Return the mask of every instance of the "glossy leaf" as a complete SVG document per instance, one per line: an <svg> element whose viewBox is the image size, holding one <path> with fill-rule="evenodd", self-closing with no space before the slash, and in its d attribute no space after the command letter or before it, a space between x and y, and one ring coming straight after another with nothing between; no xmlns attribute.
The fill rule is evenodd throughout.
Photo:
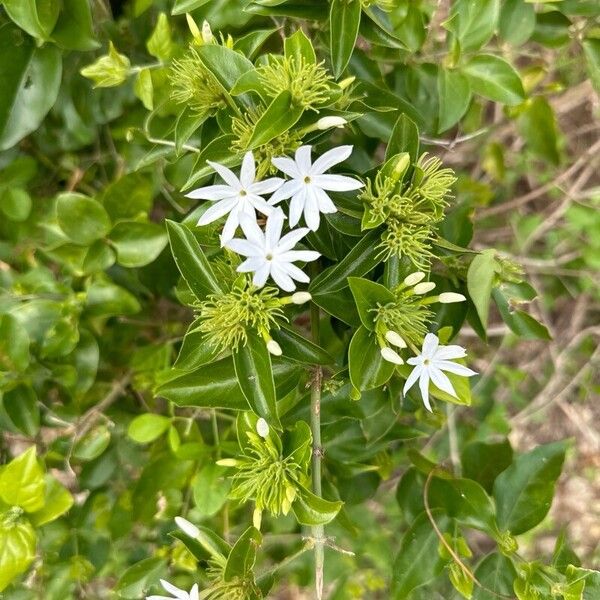
<svg viewBox="0 0 600 600"><path fill-rule="evenodd" d="M302 29L298 29L295 33L290 36L285 38L284 43L284 48L285 56L291 58L293 57L298 65L302 60L309 64L313 64L317 62L315 52L312 43Z"/></svg>
<svg viewBox="0 0 600 600"><path fill-rule="evenodd" d="M127 431L129 437L136 442L142 444L150 443L165 433L171 424L171 419L165 416L151 413L147 413L139 416L132 420Z"/></svg>
<svg viewBox="0 0 600 600"><path fill-rule="evenodd" d="M30 515L30 520L34 526L39 527L55 520L69 511L74 503L74 499L71 493L53 477L46 476L46 489L44 506L39 510Z"/></svg>
<svg viewBox="0 0 600 600"><path fill-rule="evenodd" d="M336 78L339 78L349 62L356 43L361 21L361 3L358 1L332 0L331 4L329 17L330 21L330 51L333 68L333 72Z"/></svg>
<svg viewBox="0 0 600 600"><path fill-rule="evenodd" d="M467 287L469 294L471 300L475 306L480 320L484 328L487 326L492 288L494 281L497 266L495 256L495 251L490 249L485 251L474 257L469 267L467 275Z"/></svg>
<svg viewBox="0 0 600 600"><path fill-rule="evenodd" d="M32 526L26 521L22 521L12 525L12 527L5 529L0 537L0 593L11 583L14 578L26 571L35 558L36 552L36 535Z"/></svg>
<svg viewBox="0 0 600 600"><path fill-rule="evenodd" d="M296 497L292 505L292 509L297 520L300 524L308 526L320 525L324 525L331 522L337 515L344 503L340 501L329 501L315 495L304 487L298 489Z"/></svg>
<svg viewBox="0 0 600 600"><path fill-rule="evenodd" d="M111 226L110 218L102 205L94 199L81 194L70 192L64 192L57 197L56 206L58 223L65 234L73 243L81 245L89 245L107 234Z"/></svg>
<svg viewBox="0 0 600 600"><path fill-rule="evenodd" d="M45 498L45 485L44 474L37 461L35 446L31 446L28 450L11 460L0 472L0 499L10 506L20 507L28 513L35 512L44 506Z"/></svg>
<svg viewBox="0 0 600 600"><path fill-rule="evenodd" d="M131 599L135 599L143 595L158 578L165 568L165 561L161 558L154 557L145 559L131 566L121 576L116 586L116 590L121 598Z"/></svg>
<svg viewBox="0 0 600 600"><path fill-rule="evenodd" d="M238 539L229 554L223 575L224 581L230 581L236 578L245 579L255 564L257 551L262 543L262 534L254 527L249 527Z"/></svg>
<svg viewBox="0 0 600 600"><path fill-rule="evenodd" d="M477 50L489 41L494 33L498 19L500 0L456 0L452 5L452 9L446 27L455 34L463 52Z"/></svg>
<svg viewBox="0 0 600 600"><path fill-rule="evenodd" d="M31 437L35 436L40 427L40 413L37 394L30 385L20 384L10 390L4 392L2 399L2 404L8 416L15 427L26 436Z"/></svg>
<svg viewBox="0 0 600 600"><path fill-rule="evenodd" d="M10 371L17 372L24 371L28 366L30 359L29 347L30 343L29 336L25 328L14 315L7 313L0 316L0 371Z"/></svg>
<svg viewBox="0 0 600 600"><path fill-rule="evenodd" d="M52 40L61 47L70 50L89 51L98 48L99 44L95 38L90 4L84 0L62 0L62 9L51 35Z"/></svg>
<svg viewBox="0 0 600 600"><path fill-rule="evenodd" d="M360 391L372 389L380 386L387 382L394 371L395 365L383 359L381 355L380 348L374 334L370 332L364 327L360 327L355 333L350 344L348 355L348 359L350 379L355 388Z"/></svg>
<svg viewBox="0 0 600 600"><path fill-rule="evenodd" d="M419 132L417 126L414 121L409 118L406 114L401 114L398 118L392 131L386 150L385 159L388 160L392 157L403 152L408 152L411 158L412 162L416 162L419 156Z"/></svg>
<svg viewBox="0 0 600 600"><path fill-rule="evenodd" d="M475 441L471 442L464 447L461 454L461 462L464 476L468 478L473 479L483 486L488 493L492 492L494 482L498 475L507 468L512 463L513 453L509 440L505 440L500 442L491 442Z"/></svg>
<svg viewBox="0 0 600 600"><path fill-rule="evenodd" d="M23 29L32 36L38 38L43 41L47 40L57 21L61 7L61 4L56 0L3 0L3 6L10 18Z"/></svg>
<svg viewBox="0 0 600 600"><path fill-rule="evenodd" d="M154 261L166 246L168 241L167 234L164 227L156 224L133 221L121 221L110 231L109 238L117 253L117 263L130 268L144 266Z"/></svg>
<svg viewBox="0 0 600 600"><path fill-rule="evenodd" d="M499 27L499 35L505 40L514 46L518 46L526 42L531 36L535 28L536 22L536 15L534 5L523 0L506 0L502 5L500 14Z"/></svg>
<svg viewBox="0 0 600 600"><path fill-rule="evenodd" d="M278 342L283 351L283 356L287 359L293 360L305 364L312 364L329 365L335 362L332 356L322 348L315 344L298 333L291 328L283 325L280 329L271 331L272 338Z"/></svg>
<svg viewBox="0 0 600 600"><path fill-rule="evenodd" d="M380 305L384 305L391 302L395 302L395 297L393 293L383 285L366 279L354 277L349 277L348 280L351 292L355 300L359 315L363 326L370 331L373 331L375 327L375 315L373 311Z"/></svg>
<svg viewBox="0 0 600 600"><path fill-rule="evenodd" d="M513 592L513 582L517 575L511 559L497 552L488 555L480 562L475 571L475 576L482 586L476 586L474 590L473 600L495 600L500 596L512 596Z"/></svg>
<svg viewBox="0 0 600 600"><path fill-rule="evenodd" d="M507 62L503 59L489 54L480 54L470 59L461 69L462 73L467 77L473 92L491 100L509 105L515 105L521 103L525 98L525 94L521 80L516 70Z"/></svg>
<svg viewBox="0 0 600 600"><path fill-rule="evenodd" d="M464 115L470 104L472 95L470 85L468 80L460 71L439 68L438 75L439 113L438 132L444 132L456 124Z"/></svg>

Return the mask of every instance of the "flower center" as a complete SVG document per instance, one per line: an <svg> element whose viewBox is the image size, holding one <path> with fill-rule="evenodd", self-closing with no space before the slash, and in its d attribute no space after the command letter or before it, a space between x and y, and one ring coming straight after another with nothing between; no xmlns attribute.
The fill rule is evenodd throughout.
<svg viewBox="0 0 600 600"><path fill-rule="evenodd" d="M273 254L270 252L268 252L265 257L267 259L265 260L271 261L273 258Z"/></svg>
<svg viewBox="0 0 600 600"><path fill-rule="evenodd" d="M241 190L239 193L239 195L243 197L247 195L247 192L245 190Z"/></svg>
<svg viewBox="0 0 600 600"><path fill-rule="evenodd" d="M310 176L305 176L303 181L304 181L305 184L309 184L311 183L311 179Z"/></svg>
<svg viewBox="0 0 600 600"><path fill-rule="evenodd" d="M431 359L426 358L425 360L424 358L423 364L425 365L429 365L431 361L429 360Z"/></svg>

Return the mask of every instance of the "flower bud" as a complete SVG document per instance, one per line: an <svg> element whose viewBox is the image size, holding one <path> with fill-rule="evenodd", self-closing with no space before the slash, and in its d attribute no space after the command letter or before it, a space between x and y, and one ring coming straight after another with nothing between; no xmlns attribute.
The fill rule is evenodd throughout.
<svg viewBox="0 0 600 600"><path fill-rule="evenodd" d="M414 293L418 295L422 295L427 293L433 290L436 286L436 284L432 282L422 282L413 287Z"/></svg>
<svg viewBox="0 0 600 600"><path fill-rule="evenodd" d="M400 181L404 175L410 164L410 155L406 152L400 154L392 172L391 176L394 181Z"/></svg>
<svg viewBox="0 0 600 600"><path fill-rule="evenodd" d="M201 44L202 42L202 36L201 32L192 16L186 12L186 20L191 33L194 39L194 43Z"/></svg>
<svg viewBox="0 0 600 600"><path fill-rule="evenodd" d="M396 365L402 365L404 361L402 359L395 350L389 347L383 347L380 351L381 355L383 359Z"/></svg>
<svg viewBox="0 0 600 600"><path fill-rule="evenodd" d="M294 304L299 305L303 304L312 300L312 295L308 292L295 292L291 297L293 305Z"/></svg>
<svg viewBox="0 0 600 600"><path fill-rule="evenodd" d="M267 437L269 433L269 426L267 422L264 418L263 419L262 417L258 419L256 426L256 430L259 436L263 438Z"/></svg>
<svg viewBox="0 0 600 600"><path fill-rule="evenodd" d="M427 275L423 272L418 271L409 275L404 279L403 283L407 286L411 287L417 284L423 280Z"/></svg>
<svg viewBox="0 0 600 600"><path fill-rule="evenodd" d="M462 302L466 301L466 297L460 293L450 292L444 292L439 295L438 302L445 304L455 303Z"/></svg>
<svg viewBox="0 0 600 600"><path fill-rule="evenodd" d="M267 349L272 355L277 356L281 356L282 354L282 350L280 346L275 340L271 339L267 341Z"/></svg>
<svg viewBox="0 0 600 600"><path fill-rule="evenodd" d="M406 348L407 345L403 338L396 332L391 330L388 330L385 335L385 339L391 344L400 348Z"/></svg>
<svg viewBox="0 0 600 600"><path fill-rule="evenodd" d="M230 458L226 458L224 459L220 459L216 461L217 466L228 467L235 467L238 465L238 461L236 459Z"/></svg>
<svg viewBox="0 0 600 600"><path fill-rule="evenodd" d="M255 508L253 512L253 526L258 530L260 530L262 522L262 510Z"/></svg>
<svg viewBox="0 0 600 600"><path fill-rule="evenodd" d="M202 26L202 39L205 44L209 44L213 42L214 38L209 22L206 20L204 20Z"/></svg>
<svg viewBox="0 0 600 600"><path fill-rule="evenodd" d="M355 81L356 77L352 76L347 78L337 83L342 90L344 90L348 87Z"/></svg>
<svg viewBox="0 0 600 600"><path fill-rule="evenodd" d="M325 130L331 128L343 128L347 124L347 120L345 118L337 116L327 116L320 118L317 122L317 128L320 130Z"/></svg>
<svg viewBox="0 0 600 600"><path fill-rule="evenodd" d="M178 516L174 518L178 527L187 535L195 539L199 536L200 530L196 526L186 519L182 517Z"/></svg>

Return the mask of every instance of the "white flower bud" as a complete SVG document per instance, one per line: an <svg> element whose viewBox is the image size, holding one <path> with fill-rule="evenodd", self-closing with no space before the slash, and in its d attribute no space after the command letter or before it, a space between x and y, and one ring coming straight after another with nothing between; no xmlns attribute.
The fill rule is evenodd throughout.
<svg viewBox="0 0 600 600"><path fill-rule="evenodd" d="M208 21L204 19L202 26L202 37L203 41L205 44L209 44L213 42L214 37L212 32L211 27Z"/></svg>
<svg viewBox="0 0 600 600"><path fill-rule="evenodd" d="M280 346L275 340L271 339L267 342L267 349L272 355L277 356L281 356L282 354L282 350Z"/></svg>
<svg viewBox="0 0 600 600"><path fill-rule="evenodd" d="M200 530L196 526L186 519L182 517L178 516L174 518L178 527L187 535L195 539L199 536Z"/></svg>
<svg viewBox="0 0 600 600"><path fill-rule="evenodd" d="M343 128L347 124L347 120L345 118L337 116L327 116L320 118L317 122L317 128L320 130L325 130L331 128Z"/></svg>
<svg viewBox="0 0 600 600"><path fill-rule="evenodd" d="M436 286L436 284L432 282L423 282L414 286L414 293L418 295L422 295L427 293L433 290Z"/></svg>
<svg viewBox="0 0 600 600"><path fill-rule="evenodd" d="M438 302L446 304L461 302L466 301L466 297L460 293L450 292L444 292L439 295Z"/></svg>
<svg viewBox="0 0 600 600"><path fill-rule="evenodd" d="M305 292L298 292L294 293L291 297L292 301L293 304L300 305L305 303L311 301L312 297L312 295L308 292L303 291Z"/></svg>
<svg viewBox="0 0 600 600"><path fill-rule="evenodd" d="M397 365L402 365L404 361L402 359L395 350L389 347L383 347L380 351L382 358L387 361Z"/></svg>
<svg viewBox="0 0 600 600"><path fill-rule="evenodd" d="M253 512L253 525L256 529L260 530L262 522L262 510L255 508Z"/></svg>
<svg viewBox="0 0 600 600"><path fill-rule="evenodd" d="M262 417L258 419L256 426L256 430L259 436L263 438L267 437L269 433L269 426L267 422L264 418L263 419Z"/></svg>
<svg viewBox="0 0 600 600"><path fill-rule="evenodd" d="M423 280L426 276L427 275L423 272L418 271L407 276L404 280L404 284L407 286L411 287L417 284Z"/></svg>
<svg viewBox="0 0 600 600"><path fill-rule="evenodd" d="M400 348L406 348L407 346L406 342L403 339L396 331L388 330L385 335L385 339L391 344Z"/></svg>
<svg viewBox="0 0 600 600"><path fill-rule="evenodd" d="M224 459L220 459L216 461L217 466L228 467L235 467L238 465L238 461L236 459L230 458L226 458Z"/></svg>

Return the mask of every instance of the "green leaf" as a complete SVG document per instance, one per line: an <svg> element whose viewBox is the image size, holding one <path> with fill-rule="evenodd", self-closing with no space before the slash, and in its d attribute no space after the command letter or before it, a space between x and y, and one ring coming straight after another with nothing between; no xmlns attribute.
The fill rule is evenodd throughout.
<svg viewBox="0 0 600 600"><path fill-rule="evenodd" d="M294 104L291 92L285 89L273 100L255 125L252 135L248 143L248 148L252 149L262 145L283 134L296 124L302 115L303 111L302 106Z"/></svg>
<svg viewBox="0 0 600 600"><path fill-rule="evenodd" d="M142 103L147 110L152 111L154 106L153 101L153 85L151 71L149 68L143 68L138 72L134 86L134 93L142 102Z"/></svg>
<svg viewBox="0 0 600 600"><path fill-rule="evenodd" d="M22 222L27 220L31 211L32 203L31 198L28 192L21 188L14 187L3 190L5 191L0 190L0 210L9 220L16 222Z"/></svg>
<svg viewBox="0 0 600 600"><path fill-rule="evenodd" d="M426 513L421 513L404 535L401 542L400 549L393 565L392 591L394 600L408 598L412 591L430 582L442 572L444 562L437 551L440 541L436 532L433 528ZM431 515L442 534L449 528L449 521L440 510L435 509L431 511Z"/></svg>
<svg viewBox="0 0 600 600"><path fill-rule="evenodd" d="M402 113L398 118L393 129L386 149L385 158L386 161L398 154L405 152L409 153L412 162L416 162L419 157L419 133L418 128L414 121L409 118L406 114Z"/></svg>
<svg viewBox="0 0 600 600"><path fill-rule="evenodd" d="M354 277L349 277L348 281L350 289L355 300L359 315L363 326L370 331L374 331L375 325L373 309L379 304L387 304L391 302L395 302L395 296L388 288L381 284L366 279Z"/></svg>
<svg viewBox="0 0 600 600"><path fill-rule="evenodd" d="M199 114L197 112L186 107L178 117L175 127L175 141L177 153L180 153L184 145L189 139L211 115L209 111Z"/></svg>
<svg viewBox="0 0 600 600"><path fill-rule="evenodd" d="M142 444L150 443L164 434L171 424L171 419L165 416L151 413L140 415L133 419L129 425L127 432L129 437L136 442Z"/></svg>
<svg viewBox="0 0 600 600"><path fill-rule="evenodd" d="M519 131L527 143L527 146L534 154L555 166L559 165L558 135L557 124L553 109L545 98L540 95L530 99L525 103L524 110L520 113L518 121Z"/></svg>
<svg viewBox="0 0 600 600"><path fill-rule="evenodd" d="M45 42L49 37L57 21L61 6L57 0L3 0L3 6L10 18L20 27L32 36Z"/></svg>
<svg viewBox="0 0 600 600"><path fill-rule="evenodd" d="M29 364L30 358L29 347L30 343L29 336L26 329L15 316L8 313L0 316L0 371L5 371L20 372L25 370Z"/></svg>
<svg viewBox="0 0 600 600"><path fill-rule="evenodd" d="M87 434L77 441L73 450L73 457L82 461L89 461L93 460L102 454L106 450L110 443L111 439L111 433L105 425L99 425L88 432Z"/></svg>
<svg viewBox="0 0 600 600"><path fill-rule="evenodd" d="M497 267L495 256L495 249L488 249L473 258L467 273L467 287L471 300L475 306L479 318L483 327L487 327L492 288Z"/></svg>
<svg viewBox="0 0 600 600"><path fill-rule="evenodd" d="M597 93L600 94L600 39L596 38L588 38L583 41L583 47L590 79Z"/></svg>
<svg viewBox="0 0 600 600"><path fill-rule="evenodd" d="M298 29L294 34L284 39L284 49L286 58L294 57L297 65L303 60L308 64L313 64L317 62L315 52L311 42L302 29ZM268 30L269 34L271 34L273 30Z"/></svg>
<svg viewBox="0 0 600 600"><path fill-rule="evenodd" d="M499 27L499 36L514 46L518 46L526 42L532 36L536 23L536 17L535 8L532 4L524 2L524 0L505 0L501 8Z"/></svg>
<svg viewBox="0 0 600 600"><path fill-rule="evenodd" d="M207 44L196 48L199 55L202 61L205 65L213 74L226 91L229 93L241 75L255 68L252 62L237 52L219 44Z"/></svg>
<svg viewBox="0 0 600 600"><path fill-rule="evenodd" d="M147 222L123 221L116 224L109 234L109 238L117 252L117 262L126 267L141 267L153 262L159 255L167 244L168 238L163 226Z"/></svg>
<svg viewBox="0 0 600 600"><path fill-rule="evenodd" d="M10 506L17 506L29 513L39 510L44 504L45 485L44 474L37 461L35 446L31 446L28 450L15 458L0 471L0 499Z"/></svg>
<svg viewBox="0 0 600 600"><path fill-rule="evenodd" d="M464 477L475 480L481 484L488 493L492 492L494 482L498 475L503 471L512 463L513 453L512 448L509 441L506 439L500 442L491 442L475 441L471 442L464 447L461 456L461 463Z"/></svg>
<svg viewBox="0 0 600 600"><path fill-rule="evenodd" d="M207 462L197 473L192 482L192 489L196 510L201 518L208 518L214 516L222 507L226 501L229 491L230 485L228 479L223 476L228 469L220 467L213 462Z"/></svg>
<svg viewBox="0 0 600 600"><path fill-rule="evenodd" d="M119 53L114 46L112 42L109 43L109 53L99 58L93 63L80 70L81 75L93 81L95 87L114 87L123 83L128 77L130 70L130 62L127 56Z"/></svg>
<svg viewBox="0 0 600 600"><path fill-rule="evenodd" d="M56 100L60 85L62 70L62 59L58 49L50 45L37 48L33 40L21 32L18 28L4 24L0 29L0 56L10 56L10 60L0 61L0 80L2 84L2 94L0 94L0 151L7 150L40 126L42 121Z"/></svg>
<svg viewBox="0 0 600 600"><path fill-rule="evenodd" d="M25 435L31 437L35 436L39 430L40 424L40 412L38 404L38 398L33 388L30 385L20 384L10 390L3 393L2 403L6 412L14 426Z"/></svg>
<svg viewBox="0 0 600 600"><path fill-rule="evenodd" d="M463 74L456 70L452 70L441 67L438 70L438 87L439 103L438 126L438 133L445 132L457 123L465 114L470 104L472 96L469 81Z"/></svg>
<svg viewBox="0 0 600 600"><path fill-rule="evenodd" d="M229 554L223 575L224 581L230 581L236 578L244 580L252 570L255 564L257 551L262 543L262 535L256 528L251 526L239 537Z"/></svg>
<svg viewBox="0 0 600 600"><path fill-rule="evenodd" d="M263 339L257 333L249 333L246 344L233 353L233 359L235 370L239 385L253 412L267 421L269 425L280 426L277 411L276 396L270 355Z"/></svg>
<svg viewBox="0 0 600 600"><path fill-rule="evenodd" d="M208 261L198 242L189 228L182 224L167 220L167 230L173 256L181 275L197 298L201 300L211 294L219 294L223 293Z"/></svg>
<svg viewBox="0 0 600 600"><path fill-rule="evenodd" d="M349 371L350 379L354 387L360 391L368 390L379 387L388 381L394 371L395 365L383 359L381 355L379 345L374 334L370 332L364 327L360 327L353 336L349 347L348 355Z"/></svg>
<svg viewBox="0 0 600 600"><path fill-rule="evenodd" d="M63 9L60 14L56 25L52 32L51 39L62 48L69 50L88 51L93 50L99 47L99 43L95 39L91 12L90 3L86 0L62 0Z"/></svg>
<svg viewBox="0 0 600 600"><path fill-rule="evenodd" d="M452 4L452 8L449 19L446 24L447 29L455 35L460 43L461 50L466 52L480 49L490 40L494 33L498 19L500 0L455 0Z"/></svg>
<svg viewBox="0 0 600 600"><path fill-rule="evenodd" d="M3 526L0 538L0 592L2 592L17 576L26 571L35 558L36 552L36 535L32 526L26 521L18 521L11 524Z"/></svg>
<svg viewBox="0 0 600 600"><path fill-rule="evenodd" d="M175 0L175 2L171 14L174 15L178 15L188 13L206 4L212 0Z"/></svg>
<svg viewBox="0 0 600 600"><path fill-rule="evenodd" d="M516 578L517 574L512 561L507 557L497 552L488 555L480 562L475 571L475 576L482 586L476 586L474 590L473 600L497 600L498 597L512 597L513 593L513 582Z"/></svg>
<svg viewBox="0 0 600 600"><path fill-rule="evenodd" d="M175 363L175 368L184 371L190 371L215 360L219 353L215 349L205 342L205 334L200 331L193 330L194 326L193 322L185 336Z"/></svg>
<svg viewBox="0 0 600 600"><path fill-rule="evenodd" d="M335 79L339 78L350 60L358 35L361 19L361 4L359 0L332 0L331 4L329 17L330 33L330 51Z"/></svg>
<svg viewBox="0 0 600 600"><path fill-rule="evenodd" d="M344 503L340 501L329 501L315 495L304 487L299 487L297 490L297 495L292 505L292 509L297 520L300 524L308 526L323 525L330 523L337 515Z"/></svg>
<svg viewBox="0 0 600 600"><path fill-rule="evenodd" d="M133 600L145 595L149 588L159 577L165 569L166 564L164 559L154 557L145 559L129 567L122 575L116 585L116 590L120 597Z"/></svg>
<svg viewBox="0 0 600 600"><path fill-rule="evenodd" d="M500 289L494 289L492 295L504 322L505 322L514 333L525 339L537 339L548 340L552 339L548 330L545 326L530 315L520 310L516 310L512 311L507 299Z"/></svg>
<svg viewBox="0 0 600 600"><path fill-rule="evenodd" d="M158 17L157 23L150 37L147 41L146 46L149 53L161 61L168 61L173 53L173 44L170 24L167 15L161 12Z"/></svg>
<svg viewBox="0 0 600 600"><path fill-rule="evenodd" d="M296 332L291 328L282 325L281 329L271 331L272 338L278 342L283 351L283 356L287 359L293 360L305 364L330 365L335 362L334 358L325 350Z"/></svg>
<svg viewBox="0 0 600 600"><path fill-rule="evenodd" d="M153 188L151 180L149 178L138 173L129 173L109 184L103 191L99 199L114 222L123 219L133 219L142 216L146 216L151 209L153 204Z"/></svg>
<svg viewBox="0 0 600 600"><path fill-rule="evenodd" d="M198 560L205 560L212 557L218 563L224 563L231 550L231 546L224 540L210 529L202 526L198 526L198 536L194 539L179 531L171 533L171 536L182 541L194 556Z"/></svg>
<svg viewBox="0 0 600 600"><path fill-rule="evenodd" d="M498 476L494 485L494 496L497 507L497 518L499 527L503 530L507 530L516 535L523 533L531 529L541 522L550 510L556 481L560 475L568 442L562 441L540 446L529 452L518 456L511 466Z"/></svg>
<svg viewBox="0 0 600 600"><path fill-rule="evenodd" d="M73 192L64 192L57 197L56 208L58 223L64 233L73 243L86 246L103 237L108 233L111 227L111 221L104 207L95 199Z"/></svg>
<svg viewBox="0 0 600 600"><path fill-rule="evenodd" d="M521 80L516 70L505 60L496 56L485 54L474 56L460 70L467 76L473 92L490 100L510 105L520 104L525 98L525 94Z"/></svg>
<svg viewBox="0 0 600 600"><path fill-rule="evenodd" d="M35 527L39 527L55 520L64 514L68 512L73 505L74 499L70 492L51 476L46 476L46 485L45 502L43 508L31 514L30 519L32 523Z"/></svg>
<svg viewBox="0 0 600 600"><path fill-rule="evenodd" d="M136 297L125 289L109 281L99 280L93 282L87 290L86 307L87 314L94 316L104 316L134 314L141 310L140 304Z"/></svg>

